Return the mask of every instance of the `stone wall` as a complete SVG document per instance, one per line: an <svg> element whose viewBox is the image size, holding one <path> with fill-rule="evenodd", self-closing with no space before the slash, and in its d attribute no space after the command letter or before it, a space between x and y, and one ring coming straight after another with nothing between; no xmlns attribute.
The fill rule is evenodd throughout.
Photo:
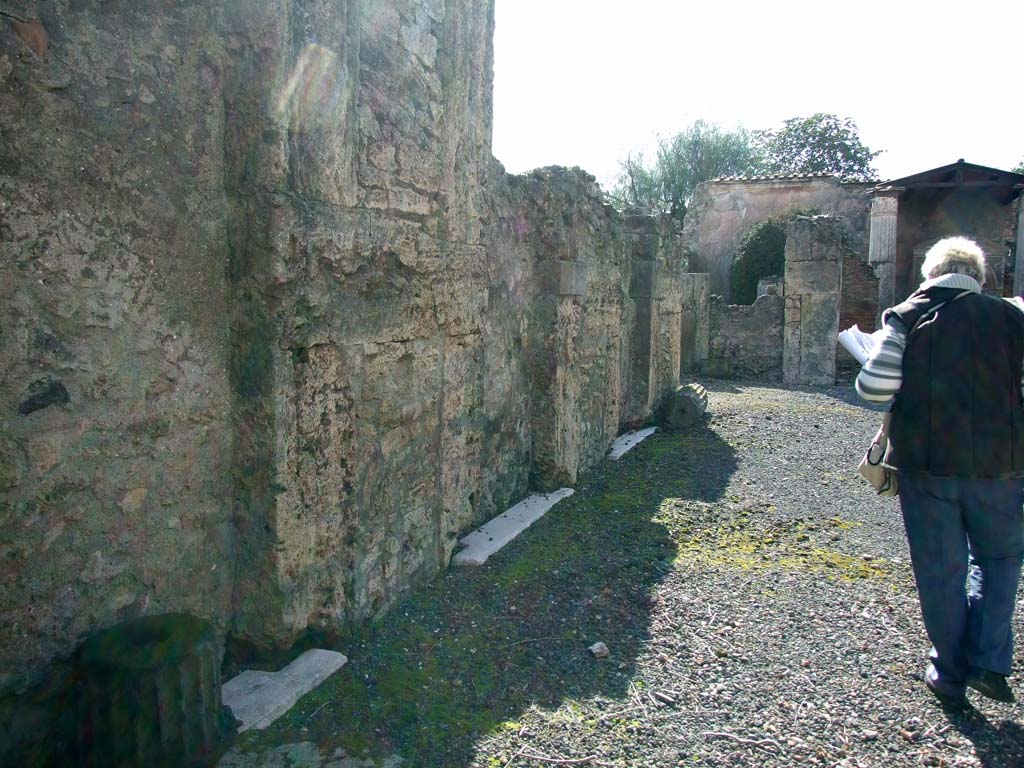
<svg viewBox="0 0 1024 768"><path fill-rule="evenodd" d="M446 565L460 534L537 488L569 483L600 458L621 429L644 419L659 396L675 387L680 369L683 253L671 220L616 212L604 203L592 176L556 168L512 178L490 157L493 3L470 0L269 0L263 3L81 4L19 0L0 22L0 341L4 375L0 380L0 506L5 589L0 595L0 723L0 763L15 740L37 738L50 726L43 709L24 704L32 686L59 702L63 683L38 687L88 632L140 614L185 610L259 646L285 646L307 627L335 629L376 616Z"/></svg>
<svg viewBox="0 0 1024 768"><path fill-rule="evenodd" d="M154 14L126 2L72 12L69 2L12 2L0 22L0 365L0 565L0 763L8 764L8 746L22 739L47 745L51 716L45 701L66 701L66 675L52 674L48 662L66 657L89 631L144 613L184 611L211 619L222 636L229 626L236 545L232 498L229 291L226 279L228 202L224 186L224 38L215 34L217 14L198 2L163 5Z"/></svg>
<svg viewBox="0 0 1024 768"><path fill-rule="evenodd" d="M709 275L705 273L684 273L681 277L682 298L681 303L682 309L681 326L681 355L680 370L681 374L693 373L701 371L709 353L709 325L710 321L709 312L710 303L709 286Z"/></svg>
<svg viewBox="0 0 1024 768"><path fill-rule="evenodd" d="M781 381L783 365L783 298L775 294L767 294L757 298L752 305L728 305L718 295L710 298L708 356L703 366L703 372L710 376L721 378L745 378L771 382Z"/></svg>
<svg viewBox="0 0 1024 768"><path fill-rule="evenodd" d="M677 232L670 218L633 214L624 216L605 203L593 177L581 171L549 168L520 177L510 177L497 196L499 233L492 244L517 251L529 266L534 282L521 309L527 332L525 347L531 392L530 431L533 457L531 485L542 490L574 483L580 471L596 463L623 428L646 419L657 397L678 384L680 344L680 274L685 267Z"/></svg>
<svg viewBox="0 0 1024 768"><path fill-rule="evenodd" d="M698 186L688 207L683 232L684 247L689 256L692 271L710 273L710 291L729 300L731 266L741 239L755 224L770 218L785 218L796 213L814 213L834 216L844 221L850 247L857 252L867 252L868 220L870 200L864 192L872 185L867 183L843 183L831 176L731 179L709 181Z"/></svg>
<svg viewBox="0 0 1024 768"><path fill-rule="evenodd" d="M16 2L7 6L27 23L0 18L0 375L0 548L4 586L0 598L0 697L35 682L48 658L67 655L86 632L144 612L185 611L212 619L223 634L230 613L235 543L232 507L227 261L223 83L224 39L213 34L215 15L201 3L162 5L156 20L133 4L112 3L91 11L71 11L67 2Z"/></svg>
<svg viewBox="0 0 1024 768"><path fill-rule="evenodd" d="M525 457L524 438L488 456L483 427L518 405L517 425L525 415L525 391L517 385L510 398L485 400L484 357L489 288L483 227L490 160L492 7L467 0L431 4L415 2L348 3L278 0L237 16L225 99L232 129L226 137L235 354L231 366L235 409L240 566L250 577L236 582L233 630L260 645L285 643L309 626L331 626L378 614L445 564L458 535L478 514L523 490L524 473L508 469ZM495 473L486 486L498 499L480 497L482 468Z"/></svg>
<svg viewBox="0 0 1024 768"><path fill-rule="evenodd" d="M841 220L828 216L800 217L788 224L785 260L784 291L785 311L783 341L783 380L788 384L821 385L829 386L835 383L835 366L843 264L846 253L844 225Z"/></svg>

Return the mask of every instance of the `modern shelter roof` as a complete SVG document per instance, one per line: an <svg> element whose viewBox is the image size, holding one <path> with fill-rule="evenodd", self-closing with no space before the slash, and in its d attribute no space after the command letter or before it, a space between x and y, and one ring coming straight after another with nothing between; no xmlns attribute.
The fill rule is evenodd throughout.
<svg viewBox="0 0 1024 768"><path fill-rule="evenodd" d="M1024 175L990 167L973 164L961 159L957 162L898 179L879 183L870 192L901 191L919 189L936 189L961 187L985 189L1002 188L1007 191L1013 190L1018 194L1024 186Z"/></svg>

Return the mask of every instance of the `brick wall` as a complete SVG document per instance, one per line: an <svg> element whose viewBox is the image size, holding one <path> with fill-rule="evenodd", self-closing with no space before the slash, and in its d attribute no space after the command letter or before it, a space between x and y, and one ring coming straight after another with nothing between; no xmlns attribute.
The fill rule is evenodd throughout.
<svg viewBox="0 0 1024 768"><path fill-rule="evenodd" d="M842 288L839 315L839 327L842 331L856 323L862 331L871 332L877 329L876 319L878 312L878 280L870 266L861 256L846 254L843 261L842 276ZM838 380L846 381L851 374L855 375L860 368L855 359L837 344L836 364Z"/></svg>

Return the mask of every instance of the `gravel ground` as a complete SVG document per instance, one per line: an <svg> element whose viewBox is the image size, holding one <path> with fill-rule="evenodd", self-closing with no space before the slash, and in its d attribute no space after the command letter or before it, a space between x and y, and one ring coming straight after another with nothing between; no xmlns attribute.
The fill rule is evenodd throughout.
<svg viewBox="0 0 1024 768"><path fill-rule="evenodd" d="M644 766L974 766L1024 768L1024 705L1006 706L972 695L970 709L947 713L930 695L921 681L927 650L896 501L876 497L855 474L856 461L877 427L881 414L858 403L850 388L800 390L707 381L710 395L708 424L683 435L656 435L616 464L607 463L581 479L577 495L557 507L484 568L449 572L375 628L338 644L353 662L268 732L243 739L221 765L425 766L533 767L559 765ZM608 658L592 658L585 649L596 640L608 644ZM1017 610L1016 631L1021 637L1024 610Z"/></svg>

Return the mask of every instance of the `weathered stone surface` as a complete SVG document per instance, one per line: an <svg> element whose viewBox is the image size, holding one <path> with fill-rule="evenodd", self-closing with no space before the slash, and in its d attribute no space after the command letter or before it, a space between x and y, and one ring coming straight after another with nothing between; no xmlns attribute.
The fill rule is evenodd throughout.
<svg viewBox="0 0 1024 768"><path fill-rule="evenodd" d="M777 295L767 294L757 298L753 305L726 305L719 296L711 296L709 315L709 352L702 371L711 376L725 378L750 378L768 381L781 380L783 367L783 298Z"/></svg>
<svg viewBox="0 0 1024 768"><path fill-rule="evenodd" d="M222 692L224 705L230 708L234 718L242 723L238 726L239 733L251 729L264 730L293 707L301 697L318 686L347 663L348 658L339 652L322 649L310 649L283 668L275 672L246 670L223 684Z"/></svg>
<svg viewBox="0 0 1024 768"><path fill-rule="evenodd" d="M150 612L185 611L211 620L220 643L228 631L259 645L285 646L307 627L335 628L380 614L447 564L460 534L536 490L568 483L602 456L622 427L645 420L658 396L679 383L684 261L677 230L667 218L619 213L606 204L591 175L557 168L511 178L490 155L493 3L470 0L286 0L177 3L143 11L128 3L98 8L23 0L48 35L43 47L3 23L0 28L0 351L6 374L0 384L0 547L8 586L0 597L0 706L47 676L48 662L70 653L85 633ZM24 721L49 722L33 714L0 738L0 763L11 738L32 738Z"/></svg>
<svg viewBox="0 0 1024 768"><path fill-rule="evenodd" d="M515 538L552 508L557 502L574 494L574 489L562 488L555 492L533 494L460 539L460 544L464 547L454 555L453 562L460 565L477 566L482 565L494 554Z"/></svg>
<svg viewBox="0 0 1024 768"><path fill-rule="evenodd" d="M681 360L680 367L681 373L700 371L709 355L709 312L710 302L709 285L710 275L706 273L687 273L681 275Z"/></svg>
<svg viewBox="0 0 1024 768"><path fill-rule="evenodd" d="M234 557L227 308L224 167L222 77L224 50L214 7L192 2L166 5L150 14L126 3L98 6L39 1L11 10L29 21L20 26L0 18L0 354L0 468L0 552L4 586L0 594L0 701L40 683L52 658L66 658L89 632L144 613L185 612L211 619L222 641L230 612ZM0 764L11 739L28 738L48 718L23 708L18 728L0 733ZM155 99L139 98L144 87Z"/></svg>
<svg viewBox="0 0 1024 768"><path fill-rule="evenodd" d="M843 183L832 177L792 178L708 181L698 186L688 207L683 233L684 247L691 257L691 270L710 273L710 291L729 300L731 266L741 239L755 224L770 218L782 219L797 213L813 213L835 216L844 222L851 249L859 253L867 253L869 199L865 192L871 183Z"/></svg>
<svg viewBox="0 0 1024 768"><path fill-rule="evenodd" d="M608 453L607 458L614 461L618 461L627 453L651 436L656 433L657 427L647 427L639 430L631 430L619 436L613 443Z"/></svg>
<svg viewBox="0 0 1024 768"><path fill-rule="evenodd" d="M659 405L657 415L660 426L667 431L678 431L689 427L701 420L706 412L708 401L708 394L706 389L698 384L690 383L678 387L672 392L666 395Z"/></svg>
<svg viewBox="0 0 1024 768"><path fill-rule="evenodd" d="M599 461L622 427L643 421L661 390L677 386L680 348L680 277L685 265L674 226L667 218L622 214L606 206L592 176L577 170L548 168L514 179L497 199L499 230L511 233L523 258L535 266L539 277L526 311L529 345L526 351L532 392L530 424L533 454L531 484L542 491L573 484L579 472ZM562 280L544 281L544 274L562 275L567 263L586 273L585 295L562 293Z"/></svg>
<svg viewBox="0 0 1024 768"><path fill-rule="evenodd" d="M834 217L817 216L813 217L798 217L788 225L787 234L784 288L785 299L783 380L791 384L830 385L835 383L837 340L841 294L841 279L844 257L853 258L844 242L844 223Z"/></svg>
<svg viewBox="0 0 1024 768"><path fill-rule="evenodd" d="M783 280L781 276L773 275L759 279L756 294L758 296L769 294L781 295L783 290Z"/></svg>

